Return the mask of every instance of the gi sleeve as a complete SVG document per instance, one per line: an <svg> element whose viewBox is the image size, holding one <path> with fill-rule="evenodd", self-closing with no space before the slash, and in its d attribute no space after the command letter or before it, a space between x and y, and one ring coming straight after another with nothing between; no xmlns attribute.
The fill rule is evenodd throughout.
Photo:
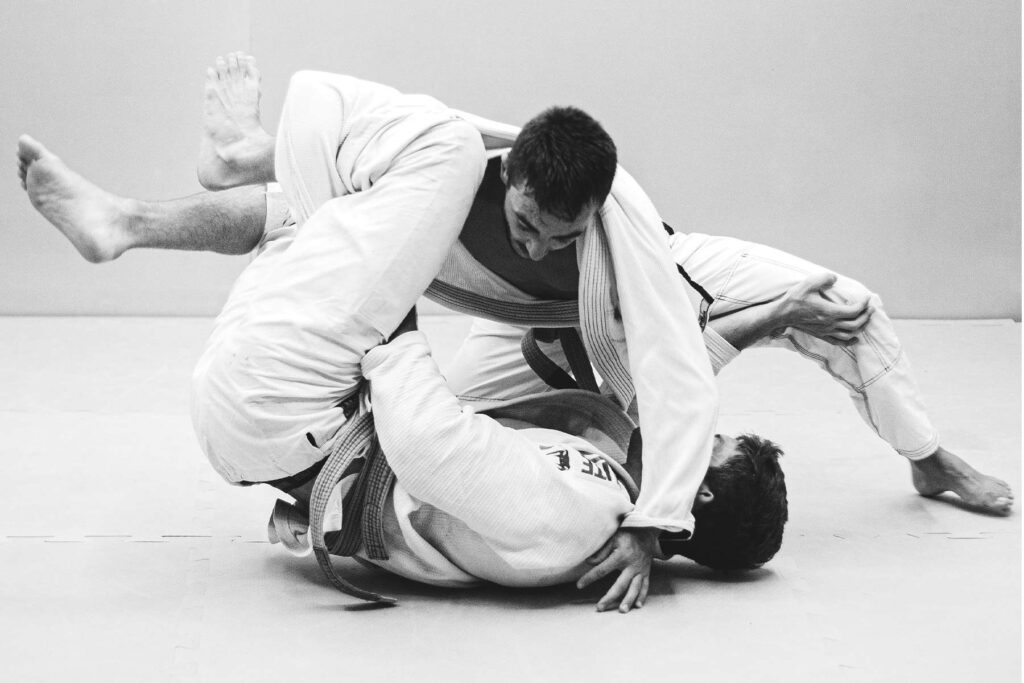
<svg viewBox="0 0 1024 683"><path fill-rule="evenodd" d="M668 248L660 216L640 186L619 167L610 196L601 211L601 219L608 239L625 337L630 372L635 388L640 425L644 435L644 477L635 509L623 522L624 527L656 527L672 531L693 531L692 504L709 465L718 410L718 396L704 341L694 312Z"/></svg>
<svg viewBox="0 0 1024 683"><path fill-rule="evenodd" d="M362 361L363 373L370 383L371 403L381 447L399 482L411 495L459 519L480 534L514 548L536 544L531 532L526 538L516 538L517 532L535 529L539 495L543 501L544 493L522 483L541 480L533 471L545 465L537 456L538 444L489 417L464 410L446 384L431 356L425 335L411 331L369 351ZM510 527L509 520L519 520Z"/></svg>

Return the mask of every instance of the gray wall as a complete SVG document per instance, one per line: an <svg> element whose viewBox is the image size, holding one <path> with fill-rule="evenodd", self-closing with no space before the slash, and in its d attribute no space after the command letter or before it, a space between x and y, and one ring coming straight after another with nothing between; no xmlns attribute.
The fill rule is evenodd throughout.
<svg viewBox="0 0 1024 683"><path fill-rule="evenodd" d="M467 0L338 2L116 0L0 2L0 6L0 139L13 150L18 133L31 132L87 177L115 192L146 198L167 198L200 191L194 175L203 70L219 54L242 48L255 54L264 74L264 120L273 127L289 73L302 67L341 71L438 97L456 107L519 124L549 104L577 104L598 117L617 140L623 163L642 182L666 220L682 230L734 235L780 247L862 280L882 294L892 315L903 317L1021 317L1020 4L1012 0L923 0L647 1L522 0L510 4ZM246 258L196 254L130 252L114 264L87 265L53 228L35 215L17 184L13 162L1 187L3 244L0 250L0 314L213 314Z"/></svg>

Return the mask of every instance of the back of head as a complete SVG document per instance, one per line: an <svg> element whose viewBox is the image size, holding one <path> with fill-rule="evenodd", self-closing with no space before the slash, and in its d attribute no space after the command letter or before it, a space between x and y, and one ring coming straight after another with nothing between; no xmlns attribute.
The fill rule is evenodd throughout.
<svg viewBox="0 0 1024 683"><path fill-rule="evenodd" d="M573 107L552 107L529 121L518 135L506 160L506 169L510 183L519 187L535 201L540 209L564 220L575 220L583 210L591 205L601 206L609 193L617 166L617 151L612 139L599 123L583 111Z"/></svg>
<svg viewBox="0 0 1024 683"><path fill-rule="evenodd" d="M771 559L781 547L784 525L789 517L785 479L777 458L783 454L776 444L755 435L738 436L739 453L722 465L709 469L705 482L715 496L711 502L694 510L695 527L692 539L673 545L673 550L703 565L722 570L749 569L757 568Z"/></svg>

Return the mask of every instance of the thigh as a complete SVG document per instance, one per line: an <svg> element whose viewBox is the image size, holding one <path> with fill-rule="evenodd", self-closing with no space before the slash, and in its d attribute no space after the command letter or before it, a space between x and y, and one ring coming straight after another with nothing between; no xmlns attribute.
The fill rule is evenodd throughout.
<svg viewBox="0 0 1024 683"><path fill-rule="evenodd" d="M461 346L446 375L450 389L463 401L486 400L504 400L546 391L550 389L527 364L521 351L521 339L527 328L475 318L469 333ZM541 344L542 351L554 362L563 367L567 367L561 345L557 343Z"/></svg>
<svg viewBox="0 0 1024 683"><path fill-rule="evenodd" d="M813 273L825 272L825 268L772 247L728 237L713 236L695 233L674 235L671 242L672 252L677 263L714 298L711 313L712 318L755 305L775 300Z"/></svg>

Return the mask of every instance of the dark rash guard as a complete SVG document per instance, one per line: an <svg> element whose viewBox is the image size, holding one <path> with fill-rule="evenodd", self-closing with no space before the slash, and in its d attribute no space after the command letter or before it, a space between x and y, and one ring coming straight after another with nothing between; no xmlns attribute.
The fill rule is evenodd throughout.
<svg viewBox="0 0 1024 683"><path fill-rule="evenodd" d="M540 299L557 300L573 300L577 298L579 276L575 244L550 253L538 262L518 256L512 248L504 212L505 187L500 176L501 158L489 160L485 174L459 239L473 257L489 270L519 289Z"/></svg>

